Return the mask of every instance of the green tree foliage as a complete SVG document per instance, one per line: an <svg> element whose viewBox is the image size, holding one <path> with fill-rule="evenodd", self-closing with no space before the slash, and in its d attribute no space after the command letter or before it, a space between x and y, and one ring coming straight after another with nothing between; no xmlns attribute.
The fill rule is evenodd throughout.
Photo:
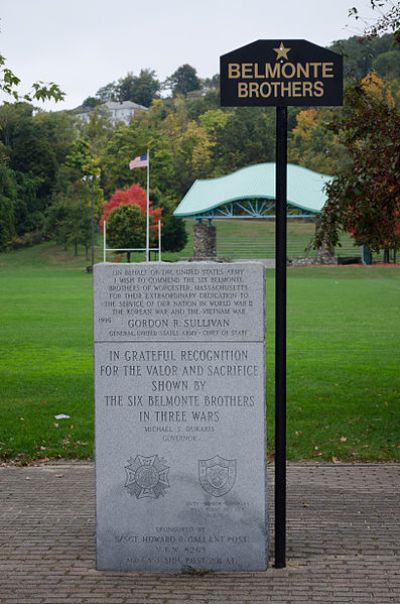
<svg viewBox="0 0 400 604"><path fill-rule="evenodd" d="M55 181L58 165L54 147L48 139L44 128L42 128L37 119L32 118L32 107L27 107L28 113L24 115L21 111L19 121L15 124L10 156L10 167L17 172L24 173L28 172L37 183L36 195L40 202L37 209L43 209L46 205L46 200L50 197Z"/></svg>
<svg viewBox="0 0 400 604"><path fill-rule="evenodd" d="M134 204L127 205L123 204L112 210L107 221L107 246L114 249L133 248L143 248L146 237L146 218L144 213L142 213L140 207ZM127 251L127 261L130 262L131 252Z"/></svg>
<svg viewBox="0 0 400 604"><path fill-rule="evenodd" d="M341 110L326 108L320 108L312 107L312 108L299 111L296 116L296 124L289 134L288 143L288 158L290 162L324 174L335 175L343 164L348 161L345 147L339 143L338 135L328 126L338 118Z"/></svg>
<svg viewBox="0 0 400 604"><path fill-rule="evenodd" d="M118 93L117 90L117 86L118 86L116 82L111 82L102 87L97 91L95 96L101 104L110 101L116 101Z"/></svg>
<svg viewBox="0 0 400 604"><path fill-rule="evenodd" d="M65 194L61 193L57 195L54 202L47 213L46 224L46 233L66 248L73 246L75 255L78 255L78 246L81 245L85 248L86 257L88 258L89 245L91 238L91 206L88 193L83 184ZM99 212L98 203L95 212L95 219L98 219Z"/></svg>
<svg viewBox="0 0 400 604"><path fill-rule="evenodd" d="M95 97L91 96L89 96L83 101L82 106L83 108L88 109L93 109L100 104L101 101Z"/></svg>
<svg viewBox="0 0 400 604"><path fill-rule="evenodd" d="M128 72L128 74L123 78L119 79L116 88L116 98L119 102L128 101L133 101L135 90L135 77L132 72Z"/></svg>
<svg viewBox="0 0 400 604"><path fill-rule="evenodd" d="M76 254L79 243L84 246L87 254L91 237L91 218L97 224L103 200L103 192L100 185L100 175L99 160L93 152L91 142L82 135L71 144L70 152L66 158L63 187L59 186L58 193L55 198L55 215L49 214L50 225L53 219L57 219L58 227L58 240L67 246L73 242Z"/></svg>
<svg viewBox="0 0 400 604"><path fill-rule="evenodd" d="M135 171L134 175L128 168L129 161L135 156L150 148L151 191L160 192L162 197L179 201L196 178L207 178L227 173L235 169L262 161L273 161L275 150L275 119L273 110L246 108L228 110L216 109L207 109L196 118L190 116L190 102L180 94L172 99L154 101L150 110L128 125L122 124L116 127L105 147L101 162L105 190L107 195L117 188L123 186L128 186L134 179L144 187L146 176L145 171Z"/></svg>
<svg viewBox="0 0 400 604"><path fill-rule="evenodd" d="M16 191L15 180L11 171L5 165L0 163L0 249L6 248L12 241L16 234L15 225L15 209Z"/></svg>
<svg viewBox="0 0 400 604"><path fill-rule="evenodd" d="M183 220L173 216L171 212L165 213L164 211L162 219L162 251L166 251L177 252L182 250L185 246L188 240L187 234Z"/></svg>
<svg viewBox="0 0 400 604"><path fill-rule="evenodd" d="M376 72L382 77L386 79L400 79L400 47L397 49L391 50L380 54L373 62L373 67Z"/></svg>
<svg viewBox="0 0 400 604"><path fill-rule="evenodd" d="M169 88L174 96L180 94L185 95L192 91L199 90L201 87L201 82L197 75L197 72L195 68L188 64L184 64L177 69L167 80L165 84L167 88Z"/></svg>
<svg viewBox="0 0 400 604"><path fill-rule="evenodd" d="M121 101L132 101L147 107L149 107L154 98L156 98L160 90L161 86L154 70L146 69L142 69L137 77L129 72L126 77L120 79L116 88L116 92L117 100Z"/></svg>
<svg viewBox="0 0 400 604"><path fill-rule="evenodd" d="M116 189L126 187L132 184L133 176L132 172L129 168L129 162L136 156L141 154L148 148L152 135L151 129L147 125L145 120L141 118L137 118L128 125L120 123L114 129L109 139L105 144L101 156L101 166L105 196L110 196ZM145 170L136 170L134 174L134 179L142 185L145 186L146 175ZM152 187L154 185L152 173Z"/></svg>
<svg viewBox="0 0 400 604"><path fill-rule="evenodd" d="M220 84L220 74L218 73L214 75L210 78L206 78L201 80L201 87L206 90L214 89L215 90L219 90Z"/></svg>
<svg viewBox="0 0 400 604"><path fill-rule="evenodd" d="M149 107L154 99L157 98L161 88L161 84L157 78L155 71L147 68L141 70L138 76L129 71L126 76L121 78L116 82L112 82L102 87L98 90L94 99L97 104L109 101L119 101L117 102L131 101L147 107ZM93 97L89 97L85 102L87 107L88 102L93 103Z"/></svg>
<svg viewBox="0 0 400 604"><path fill-rule="evenodd" d="M70 152L66 158L66 163L77 171L81 177L90 176L90 177L99 175L98 159L92 154L90 142L84 138L77 138L72 144Z"/></svg>
<svg viewBox="0 0 400 604"><path fill-rule="evenodd" d="M275 153L275 118L273 108L252 108L242 107L231 111L224 127L220 129L216 138L215 153L219 173L223 174L242 167L262 162L274 161Z"/></svg>
<svg viewBox="0 0 400 604"><path fill-rule="evenodd" d="M84 100L85 107L93 107L108 100L131 100L149 107L148 111L139 112L131 122L114 124L100 111L91 112L87 123L81 122L66 112L49 113L36 111L28 102L0 106L0 166L4 175L1 210L5 225L0 246L14 236L19 237L30 231L40 231L45 223L57 218L57 237L68 245L74 244L73 233L86 232L80 221L79 206L83 216L90 204L91 190L95 195L96 208L102 203L103 191L107 199L118 189L129 189L133 182L146 188L146 170L131 171L128 166L131 159L150 148L150 185L154 207L163 207L164 245L176 247L183 244L185 237L181 223L171 217L174 209L195 179L216 177L255 163L275 161L275 112L273 108L219 108L219 75L201 81L193 67L186 64L178 68L167 81L172 95L163 98L159 96L160 84L153 70L143 69L136 75L131 73L102 87L95 96ZM289 108L289 160L317 171L339 176L351 171L355 158L349 148L341 123L348 112L346 108ZM360 42L356 37L335 43L331 48L345 54L345 73L364 77L371 69L390 79L395 103L400 101L399 51L391 33ZM10 74L5 86L18 86ZM81 245L85 236L75 239ZM372 137L364 139L370 144Z"/></svg>
<svg viewBox="0 0 400 604"><path fill-rule="evenodd" d="M364 38L357 36L353 36L345 40L340 40L332 44L328 49L343 55L344 59L344 75L345 79L351 78L360 79L366 75L374 69L374 63L381 54L386 53L393 50L394 42L393 34L386 34L377 38Z"/></svg>
<svg viewBox="0 0 400 604"><path fill-rule="evenodd" d="M79 120L76 125L77 139L85 140L88 144L88 149L92 158L96 158L96 161L99 163L106 144L113 134L114 127L108 115L100 111L94 111L89 114L88 122Z"/></svg>
<svg viewBox="0 0 400 604"><path fill-rule="evenodd" d="M188 116L192 119L199 119L202 114L209 110L218 109L220 108L220 99L219 90L215 89L208 89L201 93L191 94L186 97L186 101Z"/></svg>
<svg viewBox="0 0 400 604"><path fill-rule="evenodd" d="M332 126L341 142L346 148L351 162L340 167L337 176L327 188L329 200L324 209L316 239L317 246L327 242L334 245L338 242L338 230L343 229L351 234L357 242L367 244L372 251L391 248L397 250L400 246L400 113L387 86L376 75L371 74L356 85L348 87L346 93L346 104L340 119Z"/></svg>
<svg viewBox="0 0 400 604"><path fill-rule="evenodd" d="M26 103L6 104L0 107L0 144L2 151L0 155L0 164L9 174L13 182L13 187L16 192L13 202L14 228L17 235L22 235L27 232L40 229L43 225L46 209L51 204L52 196L57 184L60 167L65 160L73 135L72 122L70 116L64 113L50 113L40 112L34 113L33 107Z"/></svg>

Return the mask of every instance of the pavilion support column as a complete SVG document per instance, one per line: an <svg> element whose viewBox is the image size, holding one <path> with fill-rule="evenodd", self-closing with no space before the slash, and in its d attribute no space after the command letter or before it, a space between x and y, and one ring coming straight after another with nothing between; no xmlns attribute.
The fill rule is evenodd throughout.
<svg viewBox="0 0 400 604"><path fill-rule="evenodd" d="M193 254L195 259L206 258L216 258L216 227L210 223L196 221L193 228Z"/></svg>

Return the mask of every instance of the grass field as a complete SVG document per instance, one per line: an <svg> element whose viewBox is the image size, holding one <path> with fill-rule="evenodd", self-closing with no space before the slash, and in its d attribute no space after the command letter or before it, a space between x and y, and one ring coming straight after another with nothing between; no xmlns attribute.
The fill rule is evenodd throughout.
<svg viewBox="0 0 400 604"><path fill-rule="evenodd" d="M400 293L400 270L393 267L361 267L321 267L297 268L288 270L288 457L292 459L385 460L400 460L399 392L400 388L399 354L400 326L398 312ZM92 455L93 431L92 333L92 277L83 269L87 263L82 256L75 258L50 242L36 247L0 255L0 352L1 356L0 377L0 458L17 459L21 464L31 459L51 457L88 457ZM273 361L274 271L267 271L268 330L267 343L269 452L273 453ZM55 414L68 414L69 419L55 420Z"/></svg>
<svg viewBox="0 0 400 604"><path fill-rule="evenodd" d="M213 221L217 228L217 254L224 257L241 258L275 258L275 222L268 220L221 220ZM287 244L288 256L315 256L315 250L308 248L315 231L315 225L313 221L300 221L288 220ZM354 240L345 234L341 234L340 245L335 249L336 256L357 256L360 252L359 247L354 245ZM193 248L192 234L194 220L186 220L189 239L185 248L180 254L163 253L163 260L173 260L179 257L192 256ZM137 253L136 260L144 258L144 253ZM374 256L375 260L381 258L382 254Z"/></svg>
<svg viewBox="0 0 400 604"><path fill-rule="evenodd" d="M217 227L217 255L239 258L275 258L275 222L268 220L217 220L213 222ZM315 256L316 251L310 248L310 243L315 233L315 225L313 221L302 221L288 220L287 233L287 256ZM336 256L352 256L359 255L359 247L354 245L354 241L346 234L341 235L341 245L336 248Z"/></svg>

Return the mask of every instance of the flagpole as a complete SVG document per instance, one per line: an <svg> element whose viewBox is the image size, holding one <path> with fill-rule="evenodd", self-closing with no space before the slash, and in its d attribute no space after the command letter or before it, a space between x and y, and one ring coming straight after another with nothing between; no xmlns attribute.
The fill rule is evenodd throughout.
<svg viewBox="0 0 400 604"><path fill-rule="evenodd" d="M161 222L159 219L158 224L158 260L160 263L161 259Z"/></svg>
<svg viewBox="0 0 400 604"><path fill-rule="evenodd" d="M146 217L146 262L150 261L149 260L150 235L149 232L149 212L150 208L149 195L149 179L150 163L149 148L147 151L147 194Z"/></svg>
<svg viewBox="0 0 400 604"><path fill-rule="evenodd" d="M103 262L106 262L106 220L104 220L103 227Z"/></svg>

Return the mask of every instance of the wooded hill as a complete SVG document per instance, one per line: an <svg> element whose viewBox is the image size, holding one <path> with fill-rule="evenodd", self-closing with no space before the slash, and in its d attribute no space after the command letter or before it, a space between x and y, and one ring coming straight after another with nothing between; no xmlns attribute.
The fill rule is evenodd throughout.
<svg viewBox="0 0 400 604"><path fill-rule="evenodd" d="M129 171L129 161L150 147L152 160L151 197L154 205L164 207L164 217L169 215L195 179L221 175L251 164L273 161L275 152L275 113L273 108L219 108L218 74L202 81L197 75L196 68L183 64L162 84L152 69L142 69L138 75L128 74L115 82L106 84L81 104L87 108L95 108L106 100L130 100L149 107L128 124L120 123L114 125L101 111L92 110L88 124L80 121L72 111L44 112L27 103L3 104L0 108L0 250L35 242L44 237L55 238L66 245L87 245L90 235L90 195L94 196L98 217L104 203L116 189L131 185L133 181L145 184L145 170ZM289 108L289 161L335 176L349 160L349 156L338 135L330 126L342 112L341 108L305 109ZM395 45L392 35L386 34L379 38L362 42L356 37L335 42L329 48L343 54L346 82L350 83L373 71L381 77L382 87L387 81L397 112L400 100L400 47Z"/></svg>

